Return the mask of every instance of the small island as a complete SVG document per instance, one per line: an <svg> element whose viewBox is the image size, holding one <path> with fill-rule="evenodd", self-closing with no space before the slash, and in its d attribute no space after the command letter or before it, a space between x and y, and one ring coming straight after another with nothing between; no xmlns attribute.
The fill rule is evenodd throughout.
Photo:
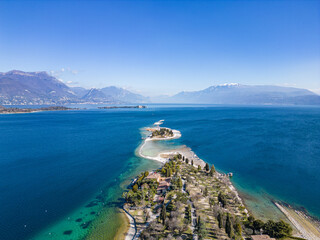
<svg viewBox="0 0 320 240"><path fill-rule="evenodd" d="M151 129L147 129L152 132L151 137L152 138L169 138L174 136L174 134L172 130L167 128L163 128L155 129L149 128Z"/></svg>
<svg viewBox="0 0 320 240"><path fill-rule="evenodd" d="M164 121L165 120L160 120L160 121L153 123L154 127L145 128L147 129L145 130L151 132L151 136L150 134L146 139L146 141L155 140L167 140L179 138L181 137L181 133L179 131L164 127L160 127L160 125L162 125Z"/></svg>
<svg viewBox="0 0 320 240"><path fill-rule="evenodd" d="M131 109L129 108L134 109L143 109L147 107L143 105L138 105L136 106L112 106L98 107L98 109L125 109L123 108L129 109L127 108Z"/></svg>
<svg viewBox="0 0 320 240"><path fill-rule="evenodd" d="M77 108L70 108L62 106L55 106L36 108L8 108L1 106L0 107L0 114L11 114L24 113L28 113L46 111L60 111L73 110L77 110Z"/></svg>

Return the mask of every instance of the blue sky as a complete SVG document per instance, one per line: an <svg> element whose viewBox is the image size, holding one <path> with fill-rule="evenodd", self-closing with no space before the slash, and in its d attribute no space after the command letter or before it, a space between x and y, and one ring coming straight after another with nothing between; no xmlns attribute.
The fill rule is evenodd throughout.
<svg viewBox="0 0 320 240"><path fill-rule="evenodd" d="M311 89L320 93L320 1L271 1L233 1L229 0L219 1L55 1L12 1L0 1L0 71L4 72L14 69L29 71L48 71L71 86L100 87L115 85L148 95L172 94L182 90L200 90L212 85L226 83L257 84L269 84L285 86L293 86Z"/></svg>

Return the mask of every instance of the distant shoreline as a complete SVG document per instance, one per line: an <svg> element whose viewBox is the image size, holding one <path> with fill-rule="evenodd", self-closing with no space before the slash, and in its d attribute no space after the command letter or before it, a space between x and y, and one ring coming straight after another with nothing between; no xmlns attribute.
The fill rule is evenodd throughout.
<svg viewBox="0 0 320 240"><path fill-rule="evenodd" d="M142 105L138 105L136 106L112 106L98 107L98 109L122 109L127 108L131 109L129 108L133 109L131 108L138 109L142 109L147 108L146 106Z"/></svg>
<svg viewBox="0 0 320 240"><path fill-rule="evenodd" d="M0 106L0 114L18 114L31 113L47 111L61 111L74 110L78 110L78 108L71 108L60 106L56 106L37 108L8 108Z"/></svg>

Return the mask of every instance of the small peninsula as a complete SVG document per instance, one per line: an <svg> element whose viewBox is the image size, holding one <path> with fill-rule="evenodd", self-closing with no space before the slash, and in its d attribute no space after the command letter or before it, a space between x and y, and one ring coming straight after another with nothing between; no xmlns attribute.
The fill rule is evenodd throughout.
<svg viewBox="0 0 320 240"><path fill-rule="evenodd" d="M27 113L37 112L46 111L59 111L74 110L78 110L75 108L70 108L62 106L55 106L36 108L8 108L1 106L0 107L0 114L10 114Z"/></svg>
<svg viewBox="0 0 320 240"><path fill-rule="evenodd" d="M125 239L226 239L251 239L255 240L296 239L318 239L319 222L302 213L279 202L273 202L284 214L284 220L277 221L270 219L263 221L254 217L248 210L231 181L232 173L227 174L216 171L214 165L210 165L198 157L190 148L186 147L175 149L169 152L163 152L155 157L142 155L142 149L148 141L159 141L180 138L181 132L160 126L165 120L161 120L145 130L151 132L139 149L139 156L164 163L159 169L141 172L131 183L128 188L123 194L125 201L123 208L130 222L130 226ZM300 217L300 222L296 220Z"/></svg>
<svg viewBox="0 0 320 240"><path fill-rule="evenodd" d="M136 106L112 106L98 107L98 109L143 109L147 107L143 105L138 105Z"/></svg>

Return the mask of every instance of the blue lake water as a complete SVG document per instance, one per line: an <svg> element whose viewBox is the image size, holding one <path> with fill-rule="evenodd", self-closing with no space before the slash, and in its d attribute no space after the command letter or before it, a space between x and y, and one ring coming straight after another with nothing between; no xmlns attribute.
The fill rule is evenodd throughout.
<svg viewBox="0 0 320 240"><path fill-rule="evenodd" d="M140 110L90 110L55 112L43 112L28 114L0 115L0 223L1 239L64 239L81 239L91 228L78 227L84 223L75 221L79 216L87 222L95 218L100 206L109 208L106 217L112 219L112 209L116 208L123 188L120 184L129 180L140 169L158 167L157 163L136 157L134 153L141 141L140 129L160 119L165 119L165 126L182 131L182 138L171 142L174 144L184 144L192 148L199 157L210 163L215 164L216 168L222 171L234 173L233 182L243 193L249 207L259 215L264 215L261 209L269 209L272 205L268 199L274 198L304 207L313 214L320 217L320 124L320 108L310 107L282 107L182 106L158 106L152 105L148 108ZM101 194L104 200L92 206L85 207ZM37 235L46 233L51 230L53 235ZM63 234L70 229L72 233Z"/></svg>

